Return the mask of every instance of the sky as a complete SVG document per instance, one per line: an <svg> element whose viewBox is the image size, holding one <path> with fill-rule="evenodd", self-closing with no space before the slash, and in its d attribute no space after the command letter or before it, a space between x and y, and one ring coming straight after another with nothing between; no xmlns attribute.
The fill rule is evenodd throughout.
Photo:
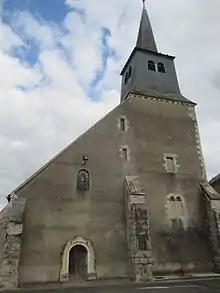
<svg viewBox="0 0 220 293"><path fill-rule="evenodd" d="M0 177L0 206L7 204L5 196L34 172L118 104L120 100L120 72L135 44L139 25L142 6L141 0L8 0L0 0ZM220 42L219 0L147 0L147 7L157 43L160 52L176 56L176 68L182 94L199 105L196 106L203 151L209 179L220 172L220 60L219 56Z"/></svg>

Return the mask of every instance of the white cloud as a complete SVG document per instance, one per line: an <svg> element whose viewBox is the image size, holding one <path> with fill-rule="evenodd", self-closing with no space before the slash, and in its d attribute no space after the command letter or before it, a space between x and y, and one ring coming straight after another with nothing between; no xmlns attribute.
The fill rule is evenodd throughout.
<svg viewBox="0 0 220 293"><path fill-rule="evenodd" d="M74 51L73 63L67 62L62 51L56 47L56 39L54 35L53 26L42 24L26 12L22 21L18 17L18 25L23 28L22 35L30 36L39 42L41 50L38 63L33 68L6 53L1 44L0 51L0 62L6 73L0 78L0 124L1 128L0 143L0 175L1 195L6 194L26 177L73 139L99 119L116 104L108 96L108 92L103 93L103 100L99 102L94 102L87 98L82 85L88 86L94 77L96 72L101 66L100 46L101 38L100 32L92 31L85 26L83 34L77 38L73 35L74 29L69 28L69 35L60 39L68 52ZM12 33L3 41L9 50L22 44L19 37L8 27L3 27ZM42 86L38 86L44 75L48 81ZM26 91L19 90L18 85L33 89ZM72 17L70 14L64 25L68 24ZM78 27L82 26L79 22Z"/></svg>
<svg viewBox="0 0 220 293"><path fill-rule="evenodd" d="M70 0L66 0L66 3L70 5L71 7L85 10L88 18L88 24L92 23L93 27L95 23L96 28L107 27L111 32L111 36L109 41L111 46L117 49L117 53L125 60L130 52L134 43L135 45L136 35L137 29L138 29L141 5L138 5L137 1L131 0L129 2L125 0L120 1L114 0L105 2L98 0L89 1L89 0L80 1Z"/></svg>
<svg viewBox="0 0 220 293"><path fill-rule="evenodd" d="M70 12L67 16L64 22L64 27L70 32L62 38L61 42L69 53L71 57L72 64L75 72L78 77L79 81L85 86L87 86L94 76L96 71L102 66L101 53L101 31L97 29L94 23L90 23L89 21L84 23L82 19L77 12Z"/></svg>
<svg viewBox="0 0 220 293"><path fill-rule="evenodd" d="M10 50L13 46L19 46L23 45L23 43L19 36L15 35L10 27L6 25L0 21L0 47L1 49L6 51ZM1 7L0 9L0 16L1 14Z"/></svg>
<svg viewBox="0 0 220 293"><path fill-rule="evenodd" d="M1 74L0 83L0 91L4 89L13 88L16 86L21 85L21 84L28 87L32 86L38 83L40 79L40 74L36 69L25 67L27 66L22 65L19 59L13 58L6 54L2 51L0 51L0 60L1 68L5 70L5 74Z"/></svg>
<svg viewBox="0 0 220 293"><path fill-rule="evenodd" d="M13 25L22 29L16 35L8 25L0 23L0 65L5 71L0 80L0 196L5 195L68 143L74 139L116 105L120 99L120 71L134 46L141 12L141 7L136 0L114 0L110 1L96 0L86 0L82 1L66 0L69 5L85 11L85 18L74 12L69 12L61 27L35 19L30 13L17 14L18 18L13 20ZM218 155L220 151L220 140L217 135L220 121L219 114L219 84L220 76L219 72L220 62L218 56L220 26L218 18L219 2L215 0L207 4L205 0L158 0L149 2L148 7L158 44L163 52L177 55L176 65L182 91L189 99L198 102L198 115L204 151L210 177L220 171ZM102 69L101 46L102 27L108 28L111 34L108 40L111 47L116 53L117 59L111 57L107 61L107 66L104 78L97 83L96 90L100 91L102 99L97 101L92 101L86 93L98 70ZM31 67L8 54L11 49L21 45L26 46L25 41L27 37L36 40L40 47L38 63ZM19 84L30 89L26 91L19 90ZM57 45L59 41L65 52ZM41 84L43 76L46 82Z"/></svg>
<svg viewBox="0 0 220 293"><path fill-rule="evenodd" d="M32 16L29 12L24 11L22 12L17 12L13 18L13 24L15 25L17 29L21 30L23 35L30 37L36 40L42 49L49 48L53 48L56 44L56 43L60 36L61 32L58 27L51 23L46 23L42 20L39 21Z"/></svg>

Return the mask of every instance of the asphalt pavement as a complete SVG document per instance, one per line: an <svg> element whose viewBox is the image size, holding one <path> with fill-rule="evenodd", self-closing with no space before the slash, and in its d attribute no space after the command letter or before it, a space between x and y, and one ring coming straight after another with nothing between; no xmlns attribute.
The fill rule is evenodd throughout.
<svg viewBox="0 0 220 293"><path fill-rule="evenodd" d="M158 281L150 283L140 284L129 283L127 284L120 283L116 285L102 285L100 282L97 286L94 282L92 285L88 284L84 286L61 288L51 288L46 289L42 288L28 289L21 289L14 291L10 291L8 290L4 292L9 292L13 293L17 292L26 293L53 293L51 292L58 293L187 293L220 293L220 278L208 278L206 279L178 280L168 281Z"/></svg>

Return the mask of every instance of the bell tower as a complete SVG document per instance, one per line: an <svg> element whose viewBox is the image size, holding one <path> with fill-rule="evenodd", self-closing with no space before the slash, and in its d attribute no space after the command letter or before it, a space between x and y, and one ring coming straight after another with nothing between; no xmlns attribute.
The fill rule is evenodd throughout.
<svg viewBox="0 0 220 293"><path fill-rule="evenodd" d="M145 1L143 1L143 6L141 19L139 29L136 45L132 52L121 73L122 77L121 92L121 102L125 100L129 93L138 93L143 95L176 101L191 102L181 94L175 69L174 61L175 57L163 54L158 52L156 43L150 21L147 11Z"/></svg>

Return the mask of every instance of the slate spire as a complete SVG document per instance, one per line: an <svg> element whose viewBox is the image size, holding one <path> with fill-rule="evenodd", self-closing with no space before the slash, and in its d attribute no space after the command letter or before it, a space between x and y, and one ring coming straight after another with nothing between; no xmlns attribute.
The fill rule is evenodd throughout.
<svg viewBox="0 0 220 293"><path fill-rule="evenodd" d="M137 40L136 47L141 49L150 50L156 52L158 52L151 25L146 8L145 4L145 0L141 0L143 1L143 7L141 19L138 36Z"/></svg>

